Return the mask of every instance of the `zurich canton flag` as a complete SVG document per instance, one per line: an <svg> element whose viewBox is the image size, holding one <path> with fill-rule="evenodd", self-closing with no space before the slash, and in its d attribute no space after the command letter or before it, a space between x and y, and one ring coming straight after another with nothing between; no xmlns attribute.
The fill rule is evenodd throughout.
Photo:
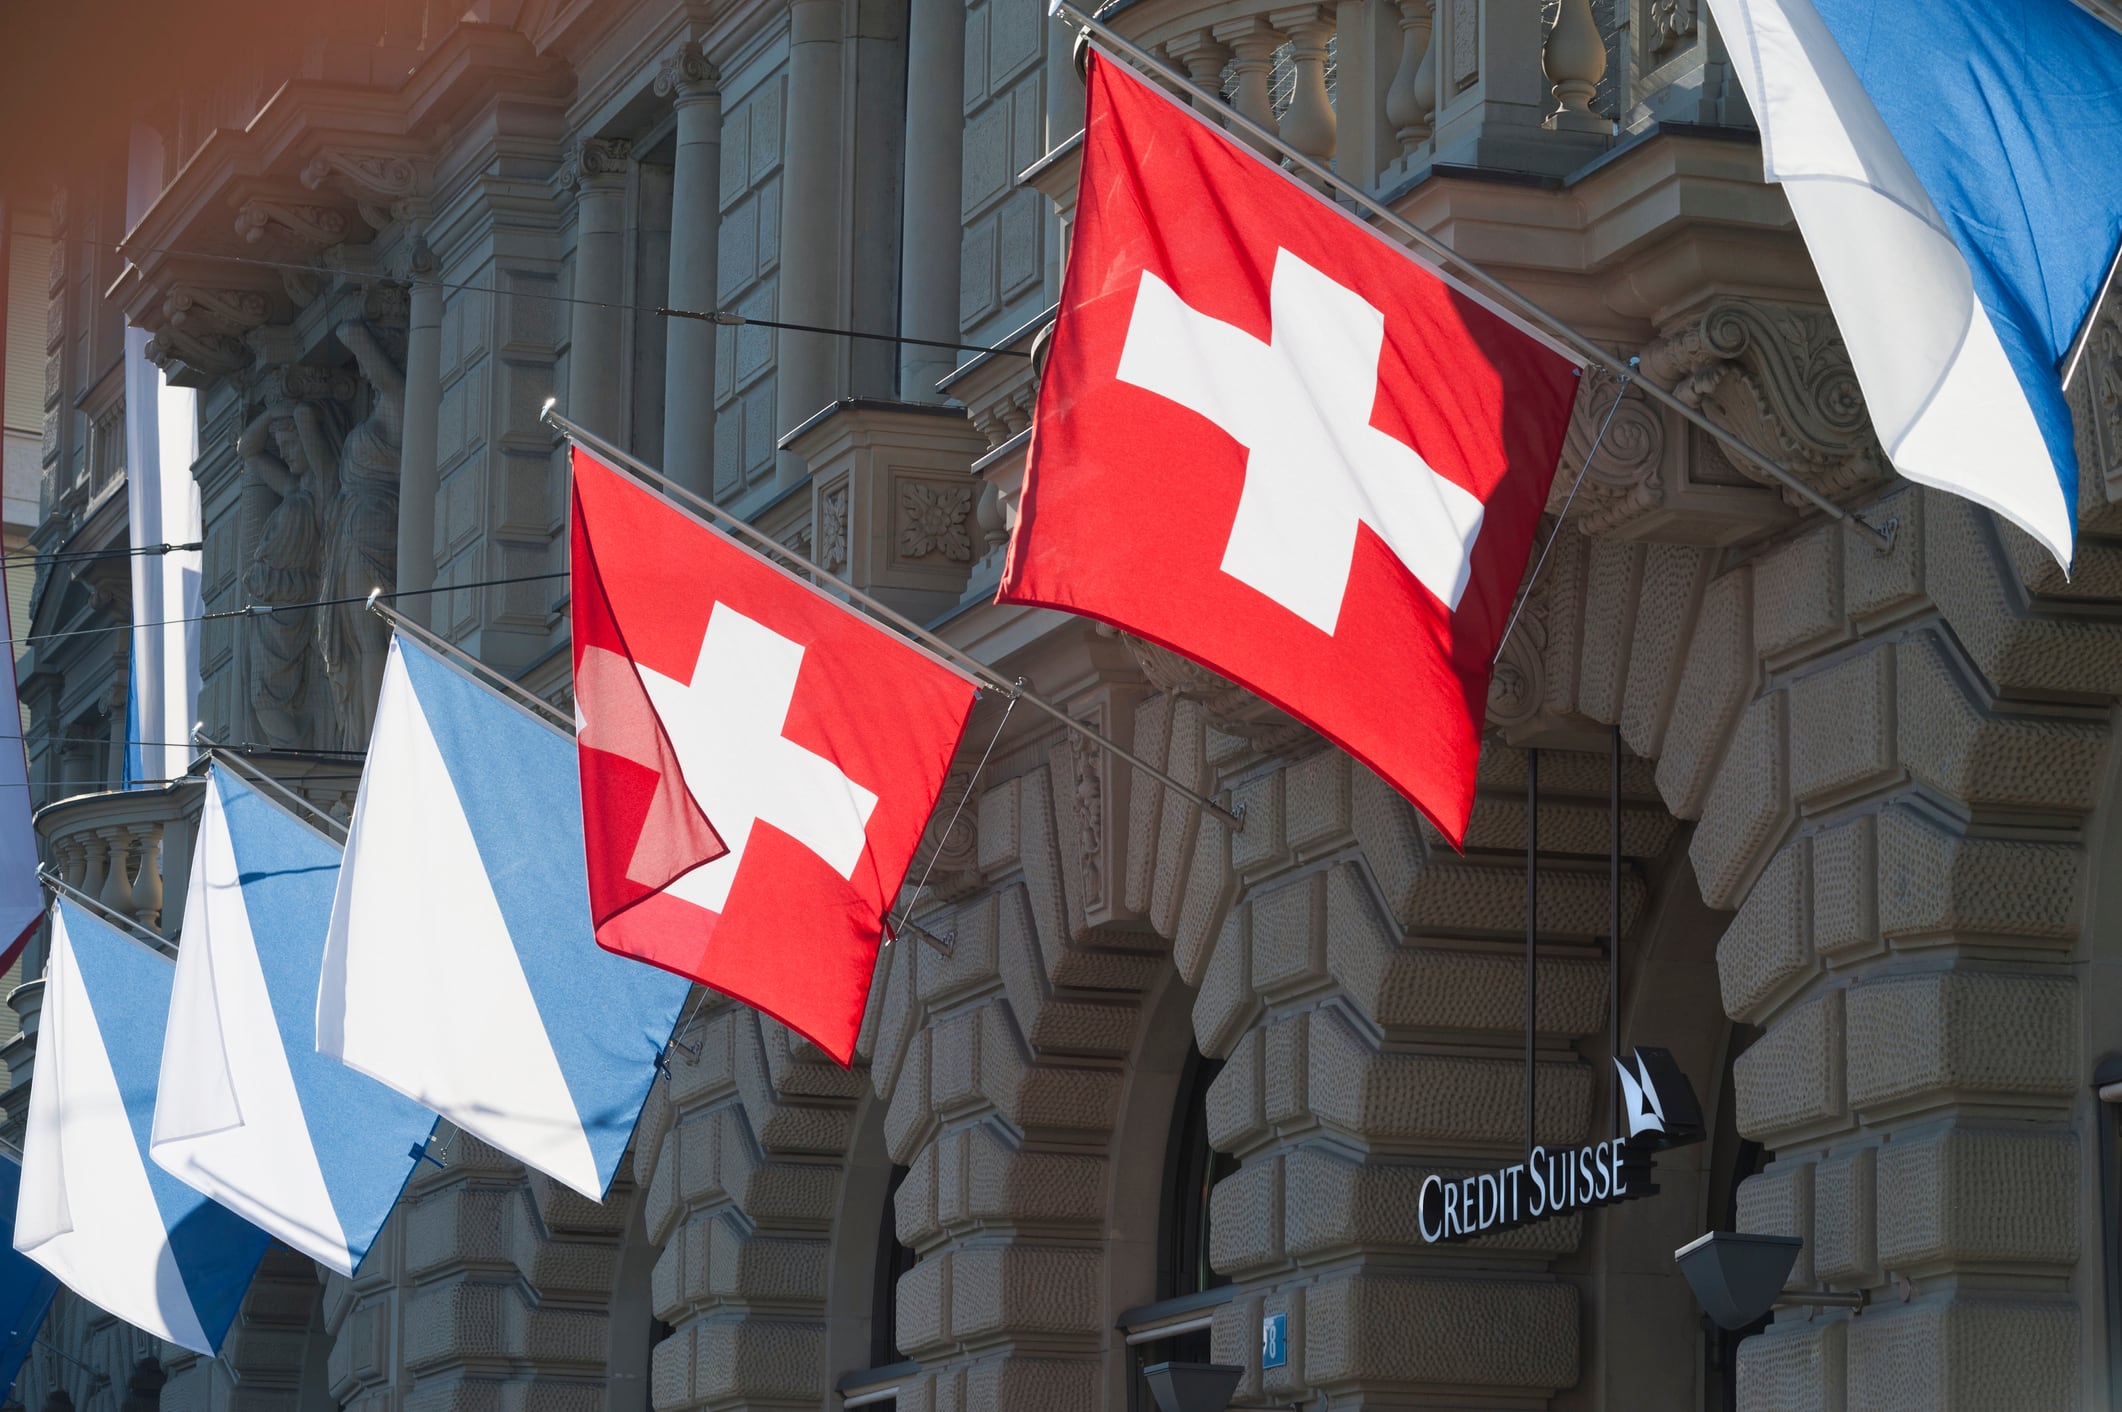
<svg viewBox="0 0 2122 1412"><path fill-rule="evenodd" d="M149 1139L174 974L173 962L67 900L55 906L13 1244L80 1296L126 1322L197 1353L216 1354L268 1243L266 1234L149 1161Z"/></svg>
<svg viewBox="0 0 2122 1412"><path fill-rule="evenodd" d="M576 752L574 741L402 635L393 640L336 893L317 1001L317 1047L428 1106L464 1130L591 1198L602 1200L627 1145L691 982L598 948L589 909Z"/></svg>
<svg viewBox="0 0 2122 1412"><path fill-rule="evenodd" d="M159 1165L325 1266L347 1276L358 1266L402 1190L436 1121L432 1112L316 1051L315 1000L340 863L338 846L225 769L210 774L194 852L150 1152Z"/></svg>

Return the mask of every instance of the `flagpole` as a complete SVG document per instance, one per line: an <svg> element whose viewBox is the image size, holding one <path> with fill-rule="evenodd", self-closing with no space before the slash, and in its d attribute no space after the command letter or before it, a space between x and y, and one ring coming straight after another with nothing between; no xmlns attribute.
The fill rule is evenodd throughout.
<svg viewBox="0 0 2122 1412"><path fill-rule="evenodd" d="M559 730L571 738L575 736L575 726L571 719L552 704L428 628L413 621L381 601L382 594L380 588L370 594L367 605L370 610L390 623L394 629L416 640L426 647L449 658L485 686L498 690L538 717L540 722Z"/></svg>
<svg viewBox="0 0 2122 1412"><path fill-rule="evenodd" d="M343 847L348 829L320 806L302 796L267 773L243 760L233 752L205 737L202 732L194 731L194 742L205 750L209 759L226 767L244 781L275 795L293 809L321 821L322 825L305 822L305 826Z"/></svg>
<svg viewBox="0 0 2122 1412"><path fill-rule="evenodd" d="M121 932L128 940L165 958L174 956L175 944L160 936L135 919L128 917L67 882L47 866L39 866L38 879L47 889L84 907Z"/></svg>
<svg viewBox="0 0 2122 1412"><path fill-rule="evenodd" d="M910 636L926 652L977 683L1025 701L1068 728L1187 798L1237 832L1244 828L1243 814L1227 808L1067 714L1064 709L1032 692L1021 677L1011 680L886 605L776 541L758 529L558 413L549 398L540 416L578 445L613 464L625 467L726 527L732 537L746 539L762 553L793 562ZM787 572L769 559L770 567Z"/></svg>
<svg viewBox="0 0 2122 1412"><path fill-rule="evenodd" d="M1450 245L1402 217L1362 189L1282 140L1279 134L1231 106L1217 113L1222 122L1267 145L1298 169L1349 200L1438 259L1463 272L1466 278L1570 346L1584 361L1620 376L1627 372L1624 362L1586 335L1452 249ZM1882 553L1894 545L1893 523L1883 530L1854 515L1803 481L1792 471L1648 377L1640 382L1646 395L1720 441L1832 519L1858 525L1875 540ZM1067 0L1050 0L1050 14L1067 18L1129 60L1190 93L1204 92L1188 75L1171 66Z"/></svg>

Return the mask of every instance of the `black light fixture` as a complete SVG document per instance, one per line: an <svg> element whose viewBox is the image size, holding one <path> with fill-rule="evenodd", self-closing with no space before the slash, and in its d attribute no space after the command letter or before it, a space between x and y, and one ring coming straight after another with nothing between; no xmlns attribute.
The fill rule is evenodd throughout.
<svg viewBox="0 0 2122 1412"><path fill-rule="evenodd" d="M1745 1328L1763 1318L1772 1308L1784 1306L1845 1307L1861 1310L1869 1303L1866 1292L1789 1289L1785 1286L1804 1241L1799 1237L1711 1231L1677 1250L1674 1257L1700 1304L1718 1326L1729 1331Z"/></svg>
<svg viewBox="0 0 2122 1412"><path fill-rule="evenodd" d="M1167 1362L1147 1366L1143 1371L1161 1412L1226 1412L1244 1372L1243 1368L1232 1365Z"/></svg>

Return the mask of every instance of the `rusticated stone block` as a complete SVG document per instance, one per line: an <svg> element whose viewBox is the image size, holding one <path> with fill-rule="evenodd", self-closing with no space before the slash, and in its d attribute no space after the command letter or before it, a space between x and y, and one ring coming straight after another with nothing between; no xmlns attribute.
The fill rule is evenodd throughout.
<svg viewBox="0 0 2122 1412"><path fill-rule="evenodd" d="M1784 1011L1734 1065L1735 1114L1741 1134L1774 1145L1777 1140L1798 1132L1839 1126L1845 1114L1844 991L1836 987Z"/></svg>
<svg viewBox="0 0 2122 1412"><path fill-rule="evenodd" d="M915 1034L902 1063L899 1082L892 1090L887 1103L884 1125L886 1148L893 1161L902 1165L911 1160L935 1122L929 1095L928 1061L930 1032L923 1030Z"/></svg>
<svg viewBox="0 0 2122 1412"><path fill-rule="evenodd" d="M1777 1162L1765 1171L1746 1178L1739 1186L1736 1204L1736 1228L1744 1233L1796 1236L1805 1242L1790 1277L1791 1284L1804 1285L1813 1283L1816 1250L1813 1227L1814 1199L1814 1165L1802 1162Z"/></svg>
<svg viewBox="0 0 2122 1412"><path fill-rule="evenodd" d="M1294 998L1326 983L1326 872L1317 872L1258 894L1250 901L1252 958L1251 977L1254 991L1269 1002Z"/></svg>
<svg viewBox="0 0 2122 1412"><path fill-rule="evenodd" d="M883 973L877 984L882 993L878 1005L870 1075L873 1087L879 1098L888 1098L896 1086L907 1043L919 1023L912 962L915 947L894 945L882 953Z"/></svg>
<svg viewBox="0 0 2122 1412"><path fill-rule="evenodd" d="M1756 649L1763 658L1779 657L1791 648L1839 635L1843 630L1841 598L1841 555L1836 526L1824 522L1767 553L1755 565L1754 633Z"/></svg>
<svg viewBox="0 0 2122 1412"><path fill-rule="evenodd" d="M1774 691L1752 703L1741 716L1702 809L1690 849L1703 901L1713 908L1736 907L1750 878L1788 826L1791 812L1785 766L1785 697Z"/></svg>
<svg viewBox="0 0 2122 1412"><path fill-rule="evenodd" d="M1173 936L1173 962L1184 982L1192 987L1201 985L1213 944L1236 896L1236 879L1228 864L1228 832L1219 823L1203 824L1192 837L1187 853L1187 868L1178 897L1176 918L1167 917L1157 922L1162 934Z"/></svg>
<svg viewBox="0 0 2122 1412"><path fill-rule="evenodd" d="M1210 848L1227 868L1229 857L1229 832L1220 822L1205 824L1199 807L1174 791L1162 790L1163 804L1157 825L1156 868L1152 884L1150 917L1161 934L1170 936L1190 873L1189 854ZM1166 769L1179 779L1207 791L1211 782L1205 778L1204 745L1205 715L1199 701L1184 700L1174 704Z"/></svg>
<svg viewBox="0 0 2122 1412"><path fill-rule="evenodd" d="M1632 634L1637 620L1636 607L1645 551L1642 546L1602 537L1590 540L1582 625L1582 651L1577 662L1576 710L1595 721L1609 725L1618 721Z"/></svg>
<svg viewBox="0 0 2122 1412"><path fill-rule="evenodd" d="M1926 634L1907 641L1897 649L1897 690L1903 762L1912 776L1948 796L1976 805L2052 810L2075 815L2089 812L2096 801L2106 751L2106 726L2095 722L1992 715L1974 697L1960 667L1936 638Z"/></svg>
<svg viewBox="0 0 2122 1412"><path fill-rule="evenodd" d="M1019 780L1012 779L997 784L982 792L978 805L976 850L978 866L983 873L994 874L1008 870L1019 862L1021 790Z"/></svg>
<svg viewBox="0 0 2122 1412"><path fill-rule="evenodd" d="M1237 1278L1284 1260L1283 1205L1283 1159L1278 1155L1249 1163L1217 1183L1210 1195L1210 1261L1215 1270Z"/></svg>
<svg viewBox="0 0 2122 1412"><path fill-rule="evenodd" d="M1645 760L1658 758L1682 669L1682 649L1691 634L1711 561L1707 552L1691 546L1647 544L1621 715L1622 735L1629 748Z"/></svg>
<svg viewBox="0 0 2122 1412"><path fill-rule="evenodd" d="M1039 1053L1124 1057L1133 1045L1137 1014L1134 1000L1056 992L1038 961L1038 948L1029 935L1029 912L1018 888L1000 898L1001 973L1008 1001L1028 1043Z"/></svg>
<svg viewBox="0 0 2122 1412"><path fill-rule="evenodd" d="M2069 1096L2078 1082L2078 999L2075 981L2070 976L1945 971L1878 978L1850 988L1850 1101L1860 1109L1968 1093Z"/></svg>
<svg viewBox="0 0 2122 1412"><path fill-rule="evenodd" d="M1242 903L1229 913L1205 971L1193 1008L1193 1026L1198 1047L1208 1057L1224 1057L1259 1012L1260 1006L1250 981L1252 907Z"/></svg>
<svg viewBox="0 0 2122 1412"><path fill-rule="evenodd" d="M1523 1062L1468 1056L1376 1053L1339 1010L1331 1006L1312 1013L1309 1087L1314 1118L1373 1144L1492 1143L1501 1146L1522 1143L1524 1133ZM1535 1123L1537 1141L1553 1146L1580 1142L1589 1129L1593 1086L1591 1072L1581 1064L1542 1061L1537 1068Z"/></svg>
<svg viewBox="0 0 2122 1412"><path fill-rule="evenodd" d="M1352 762L1349 756L1338 750L1323 750L1291 765L1286 772L1286 830L1288 847L1300 851L1333 845L1349 835L1351 827L1352 790Z"/></svg>
<svg viewBox="0 0 2122 1412"><path fill-rule="evenodd" d="M894 1292L897 1345L910 1358L925 1359L946 1349L950 1341L951 1268L955 1257L953 1251L945 1250L925 1255L914 1267L899 1278Z"/></svg>
<svg viewBox="0 0 2122 1412"><path fill-rule="evenodd" d="M1338 865L1325 874L1327 966L1352 1001L1372 1023L1388 1029L1520 1030L1523 1022L1524 962L1518 955L1402 944L1353 865ZM1548 947L1538 961L1538 1026L1545 1033L1577 1036L1596 1032L1605 1021L1606 963L1599 955Z"/></svg>
<svg viewBox="0 0 2122 1412"><path fill-rule="evenodd" d="M1262 1372L1259 1366L1263 1301L1260 1296L1241 1294L1215 1310L1210 1331L1211 1361L1245 1369L1233 1397L1240 1401L1256 1399L1260 1394Z"/></svg>
<svg viewBox="0 0 2122 1412"><path fill-rule="evenodd" d="M1323 1280L1307 1293L1305 1368L1314 1385L1348 1382L1419 1383L1551 1391L1573 1385L1578 1377L1579 1310L1574 1286L1550 1279L1357 1276Z"/></svg>
<svg viewBox="0 0 2122 1412"><path fill-rule="evenodd" d="M677 1229L665 1243L651 1271L651 1307L658 1317L673 1324L681 1323L692 1312L690 1292L703 1291L707 1285L706 1271L710 1257L710 1221L697 1217Z"/></svg>
<svg viewBox="0 0 2122 1412"><path fill-rule="evenodd" d="M1417 884L1429 852L1414 810L1401 796L1359 763L1351 769L1352 827L1393 918L1405 929L1414 917Z"/></svg>
<svg viewBox="0 0 2122 1412"><path fill-rule="evenodd" d="M1813 1263L1817 1276L1831 1287L1867 1287L1878 1283L1880 1275L1877 1234L1877 1148L1867 1147L1818 1162L1814 1176L1814 1206Z"/></svg>
<svg viewBox="0 0 2122 1412"><path fill-rule="evenodd" d="M1230 848L1232 867L1240 873L1282 859L1286 850L1283 810L1284 771L1278 770L1237 786L1231 793L1235 813L1241 805L1244 827L1231 835Z"/></svg>
<svg viewBox="0 0 2122 1412"><path fill-rule="evenodd" d="M524 1199L519 1189L465 1186L431 1193L410 1206L407 1219L408 1272L415 1274L453 1264L511 1268L512 1228Z"/></svg>
<svg viewBox="0 0 2122 1412"><path fill-rule="evenodd" d="M945 918L932 921L931 930L940 929L950 934L952 950L947 956L931 946L909 944L904 947L917 981L916 992L921 1005L931 1011L993 983L999 977L998 938L1003 929L999 914L1004 908L1021 915L1025 905L1021 887L1012 887L970 899L953 909Z"/></svg>
<svg viewBox="0 0 2122 1412"><path fill-rule="evenodd" d="M1307 1083L1307 1058L1309 1051L1310 1012L1302 1012L1271 1022L1264 1033L1263 1114L1268 1124L1282 1134L1310 1123Z"/></svg>
<svg viewBox="0 0 2122 1412"><path fill-rule="evenodd" d="M1206 1132L1212 1145L1222 1152L1245 1153L1268 1134L1264 1117L1262 1052L1265 1044L1263 1033L1252 1030L1241 1037L1211 1085L1205 1102Z"/></svg>
<svg viewBox="0 0 2122 1412"><path fill-rule="evenodd" d="M1130 912L1143 913L1151 911L1153 878L1162 864L1158 855L1159 829L1165 787L1158 779L1144 772L1136 772L1129 797L1128 848L1129 862L1122 901ZM1169 743L1173 698L1165 693L1146 698L1135 708L1133 751L1152 767L1162 770Z"/></svg>
<svg viewBox="0 0 2122 1412"><path fill-rule="evenodd" d="M2072 844L1964 837L1959 828L1910 808L1892 808L1880 817L1880 927L1886 936L1903 945L1933 939L2005 939L2064 946L2076 937L2081 850Z"/></svg>
<svg viewBox="0 0 2122 1412"><path fill-rule="evenodd" d="M938 1412L978 1412L982 1409L1020 1409L1024 1412L1073 1412L1096 1405L1097 1369L1095 1361L1013 1357L987 1360L970 1365L963 1371L962 1401L939 1405Z"/></svg>
<svg viewBox="0 0 2122 1412"><path fill-rule="evenodd" d="M1752 646L1751 601L1752 570L1743 566L1711 582L1704 594L1694 630L1684 656L1685 664L1656 774L1659 791L1672 812L1681 819L1699 818L1717 771L1726 736L1753 691L1757 668Z"/></svg>
<svg viewBox="0 0 2122 1412"><path fill-rule="evenodd" d="M950 1145L953 1135L947 1134L921 1149L907 1166L906 1175L893 1195L895 1233L900 1243L917 1250L928 1246L942 1230L942 1217L938 1204L938 1181L943 1149Z"/></svg>
<svg viewBox="0 0 2122 1412"><path fill-rule="evenodd" d="M953 1252L951 1266L950 1333L957 1342L973 1342L996 1335L1096 1337L1099 1333L1102 1259L1096 1250L1015 1245L962 1245Z"/></svg>
<svg viewBox="0 0 2122 1412"><path fill-rule="evenodd" d="M1521 836L1519 857L1508 862L1436 857L1418 871L1413 882L1406 931L1416 935L1523 938L1525 927L1525 895ZM1609 885L1606 870L1543 865L1539 895L1539 931L1544 940L1590 942L1604 937L1609 927ZM1633 926L1644 900L1642 878L1632 868L1622 874L1622 918L1624 930Z"/></svg>
<svg viewBox="0 0 2122 1412"><path fill-rule="evenodd" d="M2010 1409L2014 1412L2061 1412L2078 1406L2079 1313L2069 1300L1986 1298L1940 1294L1904 1307L1885 1306L1849 1323L1847 1377L1849 1407L1886 1412L1934 1412L1938 1409Z"/></svg>
<svg viewBox="0 0 2122 1412"><path fill-rule="evenodd" d="M765 1235L747 1231L733 1216L724 1215L709 1223L708 1287L699 1293L726 1300L774 1302L824 1301L829 1292L828 1268L829 1244L825 1239L802 1239Z"/></svg>
<svg viewBox="0 0 2122 1412"><path fill-rule="evenodd" d="M1953 1128L1922 1139L1901 1138L1887 1145L1879 1155L1879 1258L1887 1268L1912 1275L1972 1264L2033 1262L2068 1265L2079 1259L2077 1140L2068 1132Z"/></svg>
<svg viewBox="0 0 2122 1412"><path fill-rule="evenodd" d="M975 1221L1010 1221L1038 1224L1096 1224L1103 1215L1102 1193L1107 1189L1106 1161L1102 1156L1022 1151L1015 1146L1009 1134L988 1122L965 1133L964 1163L965 1217Z"/></svg>
<svg viewBox="0 0 2122 1412"><path fill-rule="evenodd" d="M1737 1363L1737 1403L1742 1412L1844 1412L1850 1405L1845 1398L1846 1332L1850 1321L1837 1318L1805 1322L1779 1321L1765 1333L1741 1342Z"/></svg>
<svg viewBox="0 0 2122 1412"><path fill-rule="evenodd" d="M1725 1012L1733 1018L1757 1024L1816 966L1808 932L1810 875L1806 840L1798 839L1783 847L1767 865L1717 945L1717 970Z"/></svg>
<svg viewBox="0 0 2122 1412"><path fill-rule="evenodd" d="M693 1363L694 1383L689 1400L730 1402L820 1401L825 1393L826 1333L824 1323L749 1315L739 1319L707 1319L694 1326L696 1345Z"/></svg>
<svg viewBox="0 0 2122 1412"><path fill-rule="evenodd" d="M1792 796L1807 804L1847 797L1887 778L1895 768L1894 685L1894 650L1890 644L1877 644L1859 654L1795 680L1788 689L1791 736L1790 774Z"/></svg>
<svg viewBox="0 0 2122 1412"><path fill-rule="evenodd" d="M1926 492L1911 486L1873 502L1865 514L1868 521L1882 526L1890 519L1898 521L1893 549L1880 552L1873 537L1859 532L1843 536L1842 551L1846 611L1855 619L1886 614L1922 596L1924 577L1924 507Z"/></svg>
<svg viewBox="0 0 2122 1412"><path fill-rule="evenodd" d="M1810 840L1812 888L1812 936L1814 949L1832 964L1846 962L1880 950L1877 913L1876 816L1867 815L1821 833Z"/></svg>

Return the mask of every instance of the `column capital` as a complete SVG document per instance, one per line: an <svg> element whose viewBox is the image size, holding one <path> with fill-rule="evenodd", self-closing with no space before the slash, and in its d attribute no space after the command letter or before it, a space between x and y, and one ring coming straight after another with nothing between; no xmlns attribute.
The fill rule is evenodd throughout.
<svg viewBox="0 0 2122 1412"><path fill-rule="evenodd" d="M671 97L680 106L703 98L719 96L720 72L697 42L687 41L662 62L654 86L658 96Z"/></svg>
<svg viewBox="0 0 2122 1412"><path fill-rule="evenodd" d="M568 188L610 189L623 184L631 157L632 143L628 139L584 138L570 148L560 170L561 185Z"/></svg>

